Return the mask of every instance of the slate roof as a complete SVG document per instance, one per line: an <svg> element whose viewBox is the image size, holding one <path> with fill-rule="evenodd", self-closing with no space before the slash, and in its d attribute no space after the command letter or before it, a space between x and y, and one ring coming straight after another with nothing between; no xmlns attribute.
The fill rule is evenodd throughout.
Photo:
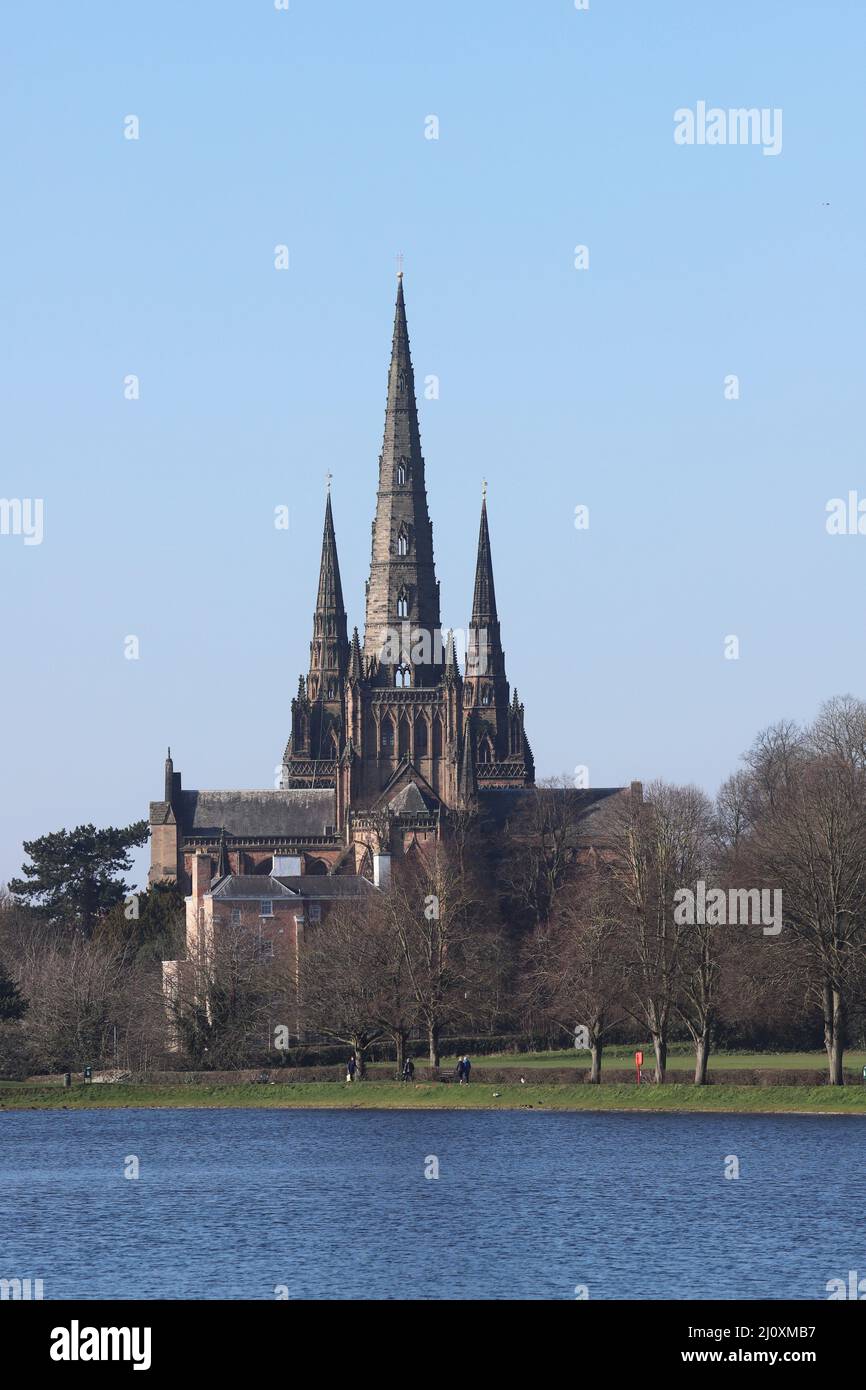
<svg viewBox="0 0 866 1390"><path fill-rule="evenodd" d="M302 840L308 836L323 836L337 823L334 789L301 789L286 790L196 791L181 791L178 808L182 833L217 836L223 827L227 835L242 839L273 836Z"/></svg>
<svg viewBox="0 0 866 1390"><path fill-rule="evenodd" d="M561 790L557 788L525 787L526 788L479 789L479 803L488 826L500 833L506 826L518 836L523 831L531 835L539 801L543 802L545 798L567 797L573 809L574 821L571 838L575 844L602 846L608 838L614 799L628 792L628 788L621 787Z"/></svg>
<svg viewBox="0 0 866 1390"><path fill-rule="evenodd" d="M388 803L389 807L394 813L412 815L420 813L428 814L430 810L416 783L411 781L393 798Z"/></svg>
<svg viewBox="0 0 866 1390"><path fill-rule="evenodd" d="M348 874L339 876L323 875L306 875L266 880L264 881L278 882L305 898L328 899L362 897L378 892L372 883L361 875Z"/></svg>
<svg viewBox="0 0 866 1390"><path fill-rule="evenodd" d="M219 899L277 900L282 899L293 900L298 896L269 875L239 875L229 874L210 886L212 896Z"/></svg>
<svg viewBox="0 0 866 1390"><path fill-rule="evenodd" d="M228 875L211 887L213 897L222 900L250 900L297 901L303 899L341 899L366 896L377 891L367 879L354 875L335 877L320 875L282 876L278 878L266 875Z"/></svg>

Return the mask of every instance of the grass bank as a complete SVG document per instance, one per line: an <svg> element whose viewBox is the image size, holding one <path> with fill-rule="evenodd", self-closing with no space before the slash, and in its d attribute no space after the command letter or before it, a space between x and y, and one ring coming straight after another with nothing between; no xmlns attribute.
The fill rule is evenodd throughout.
<svg viewBox="0 0 866 1390"><path fill-rule="evenodd" d="M193 1086L78 1085L68 1089L40 1086L0 1085L0 1111L138 1108L278 1108L401 1109L686 1112L866 1114L866 1087L744 1086L711 1086L707 1087L614 1085L598 1087L583 1085L474 1085L467 1087L429 1083L412 1086L372 1081L347 1086L339 1083L301 1083L293 1085Z"/></svg>
<svg viewBox="0 0 866 1390"><path fill-rule="evenodd" d="M710 1055L710 1075L714 1070L826 1070L827 1058L824 1051L794 1052L717 1051ZM589 1052L572 1049L521 1053L509 1052L472 1056L473 1063L485 1067L526 1069L560 1067L588 1067ZM634 1051L639 1047L644 1053L644 1072L651 1071L654 1059L651 1044L644 1042L639 1044L617 1044L606 1047L603 1052L603 1068L634 1068ZM694 1051L688 1043L673 1043L668 1052L667 1071L693 1073L695 1065ZM866 1062L866 1050L852 1049L844 1053L845 1070L859 1073ZM443 1071L456 1068L457 1056L442 1058ZM394 1063L373 1063L372 1069L393 1073Z"/></svg>

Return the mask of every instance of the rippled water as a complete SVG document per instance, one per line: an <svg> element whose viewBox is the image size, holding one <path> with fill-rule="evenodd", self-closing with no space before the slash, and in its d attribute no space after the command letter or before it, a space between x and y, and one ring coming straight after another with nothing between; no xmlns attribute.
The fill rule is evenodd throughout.
<svg viewBox="0 0 866 1390"><path fill-rule="evenodd" d="M43 1278L45 1298L272 1298L281 1284L292 1298L574 1298L577 1285L587 1285L590 1298L825 1298L828 1279L866 1273L866 1122L857 1117L301 1111L119 1111L6 1113L0 1116L0 1277ZM725 1180L725 1158L739 1158L740 1179ZM127 1157L139 1158L140 1178L123 1177ZM424 1178L430 1156L438 1159L439 1179Z"/></svg>

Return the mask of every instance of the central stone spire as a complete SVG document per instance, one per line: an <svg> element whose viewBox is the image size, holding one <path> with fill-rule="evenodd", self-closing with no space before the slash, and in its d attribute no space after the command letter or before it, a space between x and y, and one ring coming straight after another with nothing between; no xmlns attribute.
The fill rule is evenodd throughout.
<svg viewBox="0 0 866 1390"><path fill-rule="evenodd" d="M432 531L428 508L402 278L399 274L388 388L383 446L380 458L376 514L373 526L370 578L367 585L364 655L371 678L383 685L428 686L437 683L442 669L439 593L434 564Z"/></svg>

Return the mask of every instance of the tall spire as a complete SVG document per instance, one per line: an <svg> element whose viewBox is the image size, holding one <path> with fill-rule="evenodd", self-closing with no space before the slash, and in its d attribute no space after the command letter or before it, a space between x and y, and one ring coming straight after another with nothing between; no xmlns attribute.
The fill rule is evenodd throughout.
<svg viewBox="0 0 866 1390"><path fill-rule="evenodd" d="M332 513L330 487L327 493L317 603L317 610L333 610L345 613Z"/></svg>
<svg viewBox="0 0 866 1390"><path fill-rule="evenodd" d="M482 499L471 621L467 640L466 677L487 675L494 677L504 677L505 669L497 610L486 502L486 483Z"/></svg>
<svg viewBox="0 0 866 1390"><path fill-rule="evenodd" d="M310 648L310 672L308 691L310 699L340 700L342 680L345 674L348 656L347 623L339 567L329 487L326 501L320 570L312 640Z"/></svg>
<svg viewBox="0 0 866 1390"><path fill-rule="evenodd" d="M482 502L473 599L472 626L484 626L497 621L497 613L487 512L485 491Z"/></svg>
<svg viewBox="0 0 866 1390"><path fill-rule="evenodd" d="M373 525L371 568L367 591L364 656L379 660L382 680L393 685L397 666L410 664L410 649L416 649L411 671L411 685L427 685L435 682L441 669L439 591L435 575L432 529L429 517L414 382L401 273L398 281L382 452L380 456L376 515ZM402 635L397 645L388 639L390 634ZM423 635L420 642L414 636L419 630ZM426 661L422 643L430 653Z"/></svg>

